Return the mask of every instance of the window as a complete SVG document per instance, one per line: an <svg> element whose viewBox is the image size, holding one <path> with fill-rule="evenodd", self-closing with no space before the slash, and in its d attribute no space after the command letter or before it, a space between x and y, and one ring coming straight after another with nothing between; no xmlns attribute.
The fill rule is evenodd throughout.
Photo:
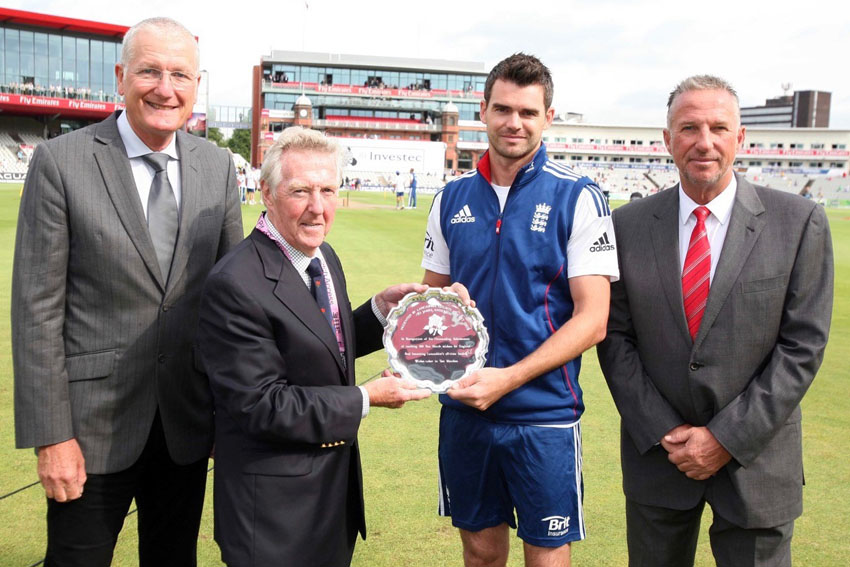
<svg viewBox="0 0 850 567"><path fill-rule="evenodd" d="M77 38L76 41L77 64L76 89L89 88L89 60L90 56L89 51L89 40L85 39Z"/></svg>
<svg viewBox="0 0 850 567"><path fill-rule="evenodd" d="M846 149L846 144L832 144L832 149L842 149L840 150Z"/></svg>
<svg viewBox="0 0 850 567"><path fill-rule="evenodd" d="M628 159L630 163L642 163L644 159L640 158L636 158L632 157Z"/></svg>
<svg viewBox="0 0 850 567"><path fill-rule="evenodd" d="M582 138L572 138L572 143L578 143L576 144L584 143L584 139Z"/></svg>
<svg viewBox="0 0 850 567"><path fill-rule="evenodd" d="M824 144L822 143L812 143L811 145L811 149L824 149Z"/></svg>
<svg viewBox="0 0 850 567"><path fill-rule="evenodd" d="M62 45L62 69L61 86L75 88L76 76L76 42L74 37L61 37Z"/></svg>
<svg viewBox="0 0 850 567"><path fill-rule="evenodd" d="M750 161L748 165L752 167L753 166L761 166L762 164L762 162L757 160L755 161Z"/></svg>
<svg viewBox="0 0 850 567"><path fill-rule="evenodd" d="M48 74L50 86L57 86L61 85L62 75L62 52L61 37L53 34L49 34L48 39Z"/></svg>
<svg viewBox="0 0 850 567"><path fill-rule="evenodd" d="M613 141L612 139L612 144L617 145L625 145L625 140L623 139L614 139Z"/></svg>
<svg viewBox="0 0 850 567"><path fill-rule="evenodd" d="M777 143L773 142L770 144L770 148L773 149L783 149L784 146L783 143Z"/></svg>
<svg viewBox="0 0 850 567"><path fill-rule="evenodd" d="M20 54L19 31L15 29L5 29L5 83L16 83L20 82Z"/></svg>
<svg viewBox="0 0 850 567"><path fill-rule="evenodd" d="M630 140L630 145L636 145L638 146L643 145L643 141L641 140Z"/></svg>
<svg viewBox="0 0 850 567"><path fill-rule="evenodd" d="M570 156L570 160L573 161L582 161L582 156L578 156L574 155L572 156Z"/></svg>

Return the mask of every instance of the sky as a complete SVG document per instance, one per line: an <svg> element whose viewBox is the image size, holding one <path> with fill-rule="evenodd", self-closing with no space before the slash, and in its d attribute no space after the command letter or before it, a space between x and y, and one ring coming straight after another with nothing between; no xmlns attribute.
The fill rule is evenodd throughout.
<svg viewBox="0 0 850 567"><path fill-rule="evenodd" d="M624 0L449 1L359 0L238 0L234 2L183 2L152 0L141 2L89 0L6 0L5 7L129 26L151 16L170 16L187 26L199 39L202 69L208 70L210 105L250 106L252 67L273 50L282 50L443 59L483 62L486 70L517 50L536 55L554 72L556 113L577 112L589 123L631 126L664 126L667 95L681 79L694 74L716 74L735 86L742 106L755 106L783 93L782 84L791 84L791 90L816 90L832 92L831 128L850 129L850 21L844 1L823 0L789 3L759 0L716 0L700 3L677 0L630 1Z"/></svg>

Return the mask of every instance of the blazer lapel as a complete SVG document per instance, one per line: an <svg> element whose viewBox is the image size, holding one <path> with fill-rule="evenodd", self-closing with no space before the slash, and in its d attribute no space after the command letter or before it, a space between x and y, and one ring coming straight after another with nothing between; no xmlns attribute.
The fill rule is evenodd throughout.
<svg viewBox="0 0 850 567"><path fill-rule="evenodd" d="M100 170L106 188L117 214L145 264L159 286L164 292L165 284L151 239L147 224L125 148L120 136L116 122L118 113L114 113L100 124L95 137L101 145L95 147L94 156Z"/></svg>
<svg viewBox="0 0 850 567"><path fill-rule="evenodd" d="M752 185L744 179L737 176L737 190L727 232L710 289L705 311L695 342L695 346L699 345L704 339L718 315L754 246L766 222L763 216L764 208Z"/></svg>
<svg viewBox="0 0 850 567"><path fill-rule="evenodd" d="M327 243L323 243L322 248L324 257L329 267L337 299L345 349L345 377L347 385L354 385L354 353L355 345L352 328L353 317L348 299L344 276L341 266L338 262L335 254Z"/></svg>
<svg viewBox="0 0 850 567"><path fill-rule="evenodd" d="M269 279L277 282L273 292L275 296L290 311L321 341L332 355L340 370L341 375L345 375L337 341L334 333L321 313L314 299L295 268L270 238L255 229L250 236L254 241L263 263L265 276Z"/></svg>
<svg viewBox="0 0 850 567"><path fill-rule="evenodd" d="M666 195L660 199L650 226L657 273L676 325L687 339L691 338L688 329L684 309L681 279L681 269L679 259L679 244L678 240L679 226L678 209L679 211L678 185L665 191Z"/></svg>
<svg viewBox="0 0 850 567"><path fill-rule="evenodd" d="M197 146L197 141L192 139L190 135L178 130L177 134L177 146L180 164L181 188L181 197L179 227L169 280L169 289L179 280L179 276L186 268L190 254L193 241L191 231L200 211L202 187L203 180L198 168L197 158L194 152Z"/></svg>

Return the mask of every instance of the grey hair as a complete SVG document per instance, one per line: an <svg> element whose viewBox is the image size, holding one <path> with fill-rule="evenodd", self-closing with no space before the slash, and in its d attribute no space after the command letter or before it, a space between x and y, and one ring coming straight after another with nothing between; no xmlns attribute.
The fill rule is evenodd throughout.
<svg viewBox="0 0 850 567"><path fill-rule="evenodd" d="M197 72L200 66L200 50L193 34L184 26L175 20L165 17L153 17L141 21L130 28L123 37L120 63L125 77L130 63L135 57L135 49L134 40L138 32L147 29L154 29L178 36L184 36L192 41L195 47L195 67L194 71Z"/></svg>
<svg viewBox="0 0 850 567"><path fill-rule="evenodd" d="M723 90L727 92L734 98L737 112L740 116L739 101L737 93L730 83L719 77L711 75L695 75L682 80L670 93L667 104L667 124L669 129L671 122L671 112L673 104L676 98L686 92L698 90Z"/></svg>
<svg viewBox="0 0 850 567"><path fill-rule="evenodd" d="M283 181L282 176L282 158L286 152L299 150L330 154L335 157L337 183L341 180L343 164L343 152L338 142L316 130L308 129L298 126L293 126L285 129L265 154L261 170L260 181L268 187L271 195L275 196L278 188Z"/></svg>

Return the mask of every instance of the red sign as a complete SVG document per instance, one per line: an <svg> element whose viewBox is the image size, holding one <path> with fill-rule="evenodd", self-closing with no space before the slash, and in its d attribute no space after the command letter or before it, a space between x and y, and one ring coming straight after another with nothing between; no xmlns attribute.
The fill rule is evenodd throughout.
<svg viewBox="0 0 850 567"><path fill-rule="evenodd" d="M812 149L808 150L800 149L788 149L776 148L772 149L758 148L743 148L738 154L758 156L776 156L799 157L846 157L850 156L850 151L846 150L820 150Z"/></svg>
<svg viewBox="0 0 850 567"><path fill-rule="evenodd" d="M116 110L126 108L123 103L96 101L88 100L59 98L37 95L29 95L6 93L0 93L0 107L5 111L22 111L31 112L35 111L54 112L73 115L104 118Z"/></svg>
<svg viewBox="0 0 850 567"><path fill-rule="evenodd" d="M273 88L300 90L309 90L329 94L351 94L378 97L414 98L454 97L478 100L483 99L483 92L439 89L423 90L365 87L349 85L322 85L318 83L296 82L288 82L286 83L270 83Z"/></svg>

